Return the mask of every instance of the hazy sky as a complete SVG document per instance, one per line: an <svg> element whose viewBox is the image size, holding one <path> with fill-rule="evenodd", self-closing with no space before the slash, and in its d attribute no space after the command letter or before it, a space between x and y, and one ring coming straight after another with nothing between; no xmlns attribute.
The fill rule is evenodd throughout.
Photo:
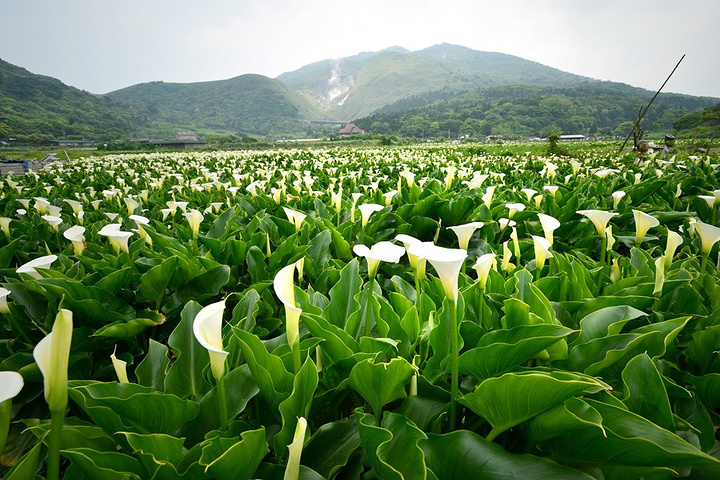
<svg viewBox="0 0 720 480"><path fill-rule="evenodd" d="M273 77L319 60L355 55L362 51L377 51L396 44L415 51L440 43L452 43L478 50L512 54L569 72L600 79L618 81L656 91L683 54L688 54L663 91L720 97L720 0L713 0L325 0L0 0L0 59L93 93L104 93L146 81L187 82L224 79L251 72Z"/></svg>

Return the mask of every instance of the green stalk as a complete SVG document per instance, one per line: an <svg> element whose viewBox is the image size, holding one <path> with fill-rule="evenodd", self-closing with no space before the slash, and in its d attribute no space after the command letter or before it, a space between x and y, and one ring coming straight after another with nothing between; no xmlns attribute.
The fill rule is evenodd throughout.
<svg viewBox="0 0 720 480"><path fill-rule="evenodd" d="M0 454L4 449L9 431L11 417L12 399L8 399L0 403Z"/></svg>
<svg viewBox="0 0 720 480"><path fill-rule="evenodd" d="M457 399L459 391L459 347L458 336L457 313L457 306L454 300L450 300L451 330L451 396L450 409L449 428L452 432L456 429L457 413Z"/></svg>
<svg viewBox="0 0 720 480"><path fill-rule="evenodd" d="M293 361L294 374L297 374L300 370L302 365L301 354L301 349L298 341L291 345L290 344Z"/></svg>
<svg viewBox="0 0 720 480"><path fill-rule="evenodd" d="M49 434L48 458L47 461L46 480L59 480L60 445L61 436L64 420L64 411L57 412L51 412L51 426Z"/></svg>
<svg viewBox="0 0 720 480"><path fill-rule="evenodd" d="M606 235L605 235L601 237L601 247L600 258L600 262L604 267L605 263L605 259L607 246L607 239Z"/></svg>
<svg viewBox="0 0 720 480"><path fill-rule="evenodd" d="M708 253L707 255L703 255L702 257L700 269L701 273L704 273L706 269L707 262L709 255Z"/></svg>
<svg viewBox="0 0 720 480"><path fill-rule="evenodd" d="M217 389L219 406L220 420L220 426L221 430L226 430L229 422L228 413L227 402L227 398L225 385L224 376L217 380Z"/></svg>
<svg viewBox="0 0 720 480"><path fill-rule="evenodd" d="M366 307L363 313L364 329L364 333L366 337L370 337L370 329L368 319L368 310L372 309L371 304L372 293L374 286L374 277L370 277L366 286L367 290L366 297Z"/></svg>

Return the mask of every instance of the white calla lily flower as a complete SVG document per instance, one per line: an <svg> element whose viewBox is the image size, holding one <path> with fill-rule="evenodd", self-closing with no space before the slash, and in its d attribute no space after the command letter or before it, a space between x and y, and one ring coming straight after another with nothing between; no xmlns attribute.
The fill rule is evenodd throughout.
<svg viewBox="0 0 720 480"><path fill-rule="evenodd" d="M707 256L716 242L720 241L720 228L700 221L693 223L693 227L700 237L701 243L702 254Z"/></svg>
<svg viewBox="0 0 720 480"><path fill-rule="evenodd" d="M22 265L16 269L16 273L24 273L29 275L37 279L43 278L41 274L34 269L39 268L43 268L45 269L50 268L53 262L57 260L57 255L46 255L32 260Z"/></svg>
<svg viewBox="0 0 720 480"><path fill-rule="evenodd" d="M538 272L541 271L544 265L547 258L553 258L553 254L550 252L551 244L545 237L543 237L532 235L532 237L534 248L536 269Z"/></svg>
<svg viewBox="0 0 720 480"><path fill-rule="evenodd" d="M5 314L9 313L9 307L7 301L8 296L11 292L7 289L3 287L0 287L0 314Z"/></svg>
<svg viewBox="0 0 720 480"><path fill-rule="evenodd" d="M381 261L393 263L397 263L405 253L404 248L387 241L383 241L375 244L370 248L361 244L353 246L353 252L358 256L363 257L367 260L368 266L368 274L370 278L374 278L376 274Z"/></svg>
<svg viewBox="0 0 720 480"><path fill-rule="evenodd" d="M225 367L225 359L229 353L223 349L222 336L222 325L223 315L225 308L225 301L223 300L203 307L197 314L193 322L193 334L199 343L208 350L210 361L211 370L214 377L218 382L224 377Z"/></svg>
<svg viewBox="0 0 720 480"><path fill-rule="evenodd" d="M447 227L455 233L458 239L459 247L462 249L467 250L469 245L470 240L475 231L480 228L484 227L484 222L471 222L462 225Z"/></svg>
<svg viewBox="0 0 720 480"><path fill-rule="evenodd" d="M61 308L56 317L51 332L42 339L35 347L33 351L33 356L43 376L44 382L44 395L51 413L63 413L67 405L68 395L68 368L73 329L73 315L71 311Z"/></svg>
<svg viewBox="0 0 720 480"><path fill-rule="evenodd" d="M633 209L633 213L636 227L636 232L635 241L636 245L640 245L644 239L645 236L648 230L657 226L660 224L659 220L652 216L638 210Z"/></svg>
<svg viewBox="0 0 720 480"><path fill-rule="evenodd" d="M664 255L666 266L667 268L672 262L672 260L678 247L683 244L683 237L679 234L673 231L668 230L668 236L666 244L665 255Z"/></svg>
<svg viewBox="0 0 720 480"><path fill-rule="evenodd" d="M82 255L85 247L85 239L84 235L85 229L83 226L75 225L66 230L63 234L66 239L71 241L73 245L75 255Z"/></svg>
<svg viewBox="0 0 720 480"><path fill-rule="evenodd" d="M473 268L476 272L478 277L478 282L481 289L484 289L486 285L489 276L490 270L494 268L496 264L496 254L492 253L488 253L480 256L477 260Z"/></svg>
<svg viewBox="0 0 720 480"><path fill-rule="evenodd" d="M446 295L456 306L458 297L458 288L459 274L467 254L467 250L457 249L453 249L437 246L429 242L424 242L410 246L409 252L419 257L426 259L435 269L442 283Z"/></svg>
<svg viewBox="0 0 720 480"><path fill-rule="evenodd" d="M195 209L192 209L188 212L183 213L188 222L190 228L194 237L198 237L201 223L204 219L204 215L199 211Z"/></svg>
<svg viewBox="0 0 720 480"><path fill-rule="evenodd" d="M560 227L560 222L555 218L549 215L541 213L537 213L538 217L540 221L545 237L550 243L551 246L554 241L553 233L556 229Z"/></svg>
<svg viewBox="0 0 720 480"><path fill-rule="evenodd" d="M368 224L370 216L375 212L383 210L384 208L383 206L378 204L371 203L369 204L362 204L357 207L361 213L361 227L364 228Z"/></svg>
<svg viewBox="0 0 720 480"><path fill-rule="evenodd" d="M610 219L615 216L620 215L615 212L609 212L601 210L590 209L588 210L579 210L575 212L586 217L593 223L600 238L605 238L605 233L607 225Z"/></svg>

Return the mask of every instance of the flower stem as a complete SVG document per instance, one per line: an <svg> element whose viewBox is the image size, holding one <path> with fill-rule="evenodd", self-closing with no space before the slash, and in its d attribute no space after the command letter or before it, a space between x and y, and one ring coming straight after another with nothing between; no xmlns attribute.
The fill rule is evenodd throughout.
<svg viewBox="0 0 720 480"><path fill-rule="evenodd" d="M374 279L372 276L368 281L366 286L367 290L366 297L366 307L363 313L364 335L368 337L370 336L370 328L368 320L368 311L372 308L371 304L371 300L373 292L374 284Z"/></svg>
<svg viewBox="0 0 720 480"><path fill-rule="evenodd" d="M224 376L217 380L217 389L219 406L220 420L220 426L221 430L226 430L229 422L228 414L227 399Z"/></svg>
<svg viewBox="0 0 720 480"><path fill-rule="evenodd" d="M449 304L450 308L451 334L451 395L450 410L449 427L450 431L454 431L457 426L457 399L459 391L459 345L458 336L457 313L457 306L454 300L450 300Z"/></svg>
<svg viewBox="0 0 720 480"><path fill-rule="evenodd" d="M601 265L605 266L605 257L607 246L607 237L602 235L601 240L601 244L600 261Z"/></svg>
<svg viewBox="0 0 720 480"><path fill-rule="evenodd" d="M58 412L51 412L51 426L49 434L48 456L47 461L46 480L59 480L60 445L61 436L64 420L64 411L60 411Z"/></svg>

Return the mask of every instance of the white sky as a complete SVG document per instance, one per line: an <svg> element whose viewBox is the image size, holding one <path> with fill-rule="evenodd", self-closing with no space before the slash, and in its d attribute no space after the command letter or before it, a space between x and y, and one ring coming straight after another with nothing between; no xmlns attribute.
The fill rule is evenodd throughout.
<svg viewBox="0 0 720 480"><path fill-rule="evenodd" d="M465 46L477 50L512 54L572 73L657 90L683 54L688 54L663 91L720 97L720 0L232 0L0 0L0 58L34 72L55 77L67 84L98 94L149 81L188 82L224 79L251 72L272 77L319 60L348 56L398 45L414 51L444 42Z"/></svg>

